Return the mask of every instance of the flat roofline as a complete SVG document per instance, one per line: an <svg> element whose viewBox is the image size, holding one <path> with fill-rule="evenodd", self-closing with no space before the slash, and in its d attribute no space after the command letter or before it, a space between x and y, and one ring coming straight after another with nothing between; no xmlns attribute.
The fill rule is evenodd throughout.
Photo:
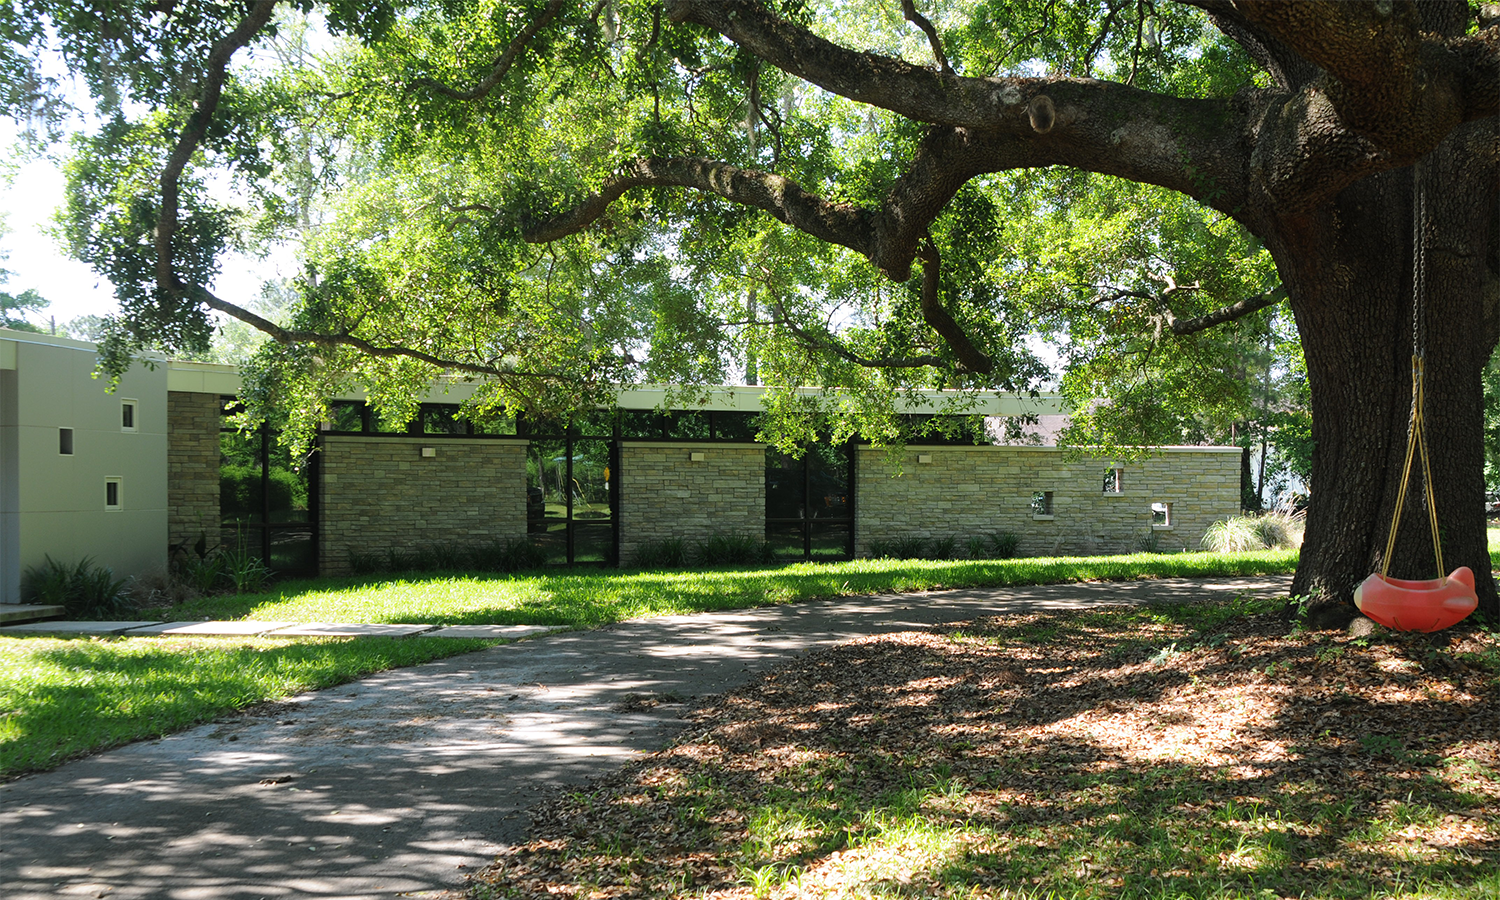
<svg viewBox="0 0 1500 900"><path fill-rule="evenodd" d="M1066 413L1060 395L1051 393L1032 395L1002 392L932 391L897 398L899 411L910 414L956 413L989 416L1052 415ZM615 406L622 409L643 410L666 408L665 400L671 394L692 399L670 406L677 410L758 412L769 389L763 386L729 385L674 387L662 385L641 385L619 389ZM167 363L168 391L233 395L243 388L238 366L187 360L169 359L158 353L149 352L139 355L142 360ZM97 353L96 343L64 337L0 328L0 368L15 368L15 343L34 343ZM426 402L463 402L473 396L480 384L476 380L442 377L429 386L422 399ZM366 400L366 392L358 389L332 398L343 400ZM821 396L829 392L822 388L796 388L796 393L803 396Z"/></svg>

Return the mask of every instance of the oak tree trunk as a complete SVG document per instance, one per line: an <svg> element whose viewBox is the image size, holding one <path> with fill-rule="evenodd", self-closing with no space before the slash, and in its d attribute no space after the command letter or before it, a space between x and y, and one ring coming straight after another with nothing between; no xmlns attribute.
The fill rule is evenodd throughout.
<svg viewBox="0 0 1500 900"><path fill-rule="evenodd" d="M1413 285L1412 169L1401 169L1362 180L1310 214L1280 218L1269 245L1288 290L1307 362L1313 421L1312 498L1293 596L1312 596L1328 619L1351 602L1354 586L1382 565L1390 522L1398 497L1412 407ZM1482 141L1495 141L1493 119L1454 135L1424 161L1428 220L1425 305L1426 430L1445 566L1474 569L1482 610L1497 612L1484 515L1482 372L1496 341L1496 198L1493 157ZM1421 471L1414 463L1390 574L1410 578L1433 578L1435 566Z"/></svg>

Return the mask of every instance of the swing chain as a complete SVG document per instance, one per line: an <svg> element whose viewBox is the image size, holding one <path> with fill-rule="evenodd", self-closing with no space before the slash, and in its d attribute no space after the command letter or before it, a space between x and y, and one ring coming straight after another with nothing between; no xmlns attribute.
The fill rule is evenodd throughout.
<svg viewBox="0 0 1500 900"><path fill-rule="evenodd" d="M1382 576L1388 576L1399 525L1409 484L1414 452L1420 450L1423 482L1438 578L1445 578L1445 572L1428 449L1425 439L1425 299L1426 293L1425 278L1427 234L1426 197L1423 182L1423 163L1419 160L1413 167L1413 239L1414 243L1412 309L1413 354L1412 359L1412 409L1401 483L1391 523L1381 572Z"/></svg>

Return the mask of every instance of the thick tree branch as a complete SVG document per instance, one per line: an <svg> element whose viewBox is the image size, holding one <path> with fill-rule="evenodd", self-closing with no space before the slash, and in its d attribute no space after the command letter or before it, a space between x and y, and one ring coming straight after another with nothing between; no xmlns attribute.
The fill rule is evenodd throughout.
<svg viewBox="0 0 1500 900"><path fill-rule="evenodd" d="M413 84L426 87L439 94L459 101L471 101L485 97L496 87L537 33L555 19L565 5L565 0L551 0L539 16L516 36L492 65L489 73L470 90L460 91L429 77L420 77L413 80Z"/></svg>
<svg viewBox="0 0 1500 900"><path fill-rule="evenodd" d="M1276 304L1285 299L1288 295L1284 288L1279 287L1259 295L1253 296L1205 314L1185 319L1178 318L1162 299L1159 305L1162 317L1174 335L1187 335L1202 331L1243 317Z"/></svg>
<svg viewBox="0 0 1500 900"><path fill-rule="evenodd" d="M643 187L686 187L718 195L735 202L762 209L781 221L825 241L845 246L869 257L873 230L868 212L849 205L831 203L802 189L797 183L778 175L699 158L644 158L626 163L618 174L607 179L599 191L571 209L524 228L523 235L528 242L545 243L578 232L602 216L610 204L631 189Z"/></svg>
<svg viewBox="0 0 1500 900"><path fill-rule="evenodd" d="M1269 73L1280 90L1288 92L1296 91L1320 75L1318 66L1304 58L1263 28L1247 20L1231 0L1182 0L1185 4L1201 8L1217 28L1238 44Z"/></svg>
<svg viewBox="0 0 1500 900"><path fill-rule="evenodd" d="M173 243L179 222L179 180L187 164L205 136L220 101L229 63L234 53L249 43L270 20L277 0L256 0L250 12L230 33L214 43L206 61L206 77L196 107L184 126L160 176L162 200L155 237L157 288L165 296L175 295L180 286L175 275Z"/></svg>
<svg viewBox="0 0 1500 900"><path fill-rule="evenodd" d="M282 344L308 344L327 347L350 347L370 356L389 359L404 358L423 362L443 370L490 377L516 377L536 379L566 380L564 375L527 372L504 368L498 365L483 365L440 357L425 352L404 347L382 346L349 334L332 334L284 328L244 308L221 299L202 287L192 286L184 289L188 296L210 308L242 321Z"/></svg>
<svg viewBox="0 0 1500 900"><path fill-rule="evenodd" d="M993 360L978 349L942 303L939 291L941 258L934 244L926 239L917 253L923 264L923 280L920 298L920 306L925 322L937 332L948 344L963 369L975 373L988 373L994 370Z"/></svg>
<svg viewBox="0 0 1500 900"><path fill-rule="evenodd" d="M1159 322L1158 333L1162 324L1174 334L1181 336L1196 333L1246 316L1279 303L1288 297L1285 287L1279 286L1269 291L1246 298L1208 313L1184 319L1178 317L1169 306L1166 298L1171 294L1196 288L1196 285L1177 286L1169 277L1167 288L1160 294L1128 289L1117 290L1099 298L1089 305L1094 307L1129 297L1147 302L1159 312L1153 318Z"/></svg>
<svg viewBox="0 0 1500 900"><path fill-rule="evenodd" d="M937 32L931 21L916 10L914 0L901 0L902 9L904 18L918 27L926 36L935 59L939 70L946 74L953 74L953 70L943 49Z"/></svg>
<svg viewBox="0 0 1500 900"><path fill-rule="evenodd" d="M939 72L901 60L842 48L798 25L776 18L755 0L665 0L672 21L690 22L713 29L763 60L834 93L934 125L972 129L1010 143L1004 167L1064 165L1175 189L1229 213L1244 200L1249 150L1243 134L1258 115L1229 101L1180 98L1093 79L965 77ZM1053 112L1040 121L1036 115L1039 105Z"/></svg>

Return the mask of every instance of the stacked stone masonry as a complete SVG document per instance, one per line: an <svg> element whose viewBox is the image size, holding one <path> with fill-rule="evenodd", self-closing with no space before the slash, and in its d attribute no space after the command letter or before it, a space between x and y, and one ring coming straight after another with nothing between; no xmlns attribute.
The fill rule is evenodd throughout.
<svg viewBox="0 0 1500 900"><path fill-rule="evenodd" d="M349 572L351 554L375 555L429 549L438 545L469 547L526 537L526 442L514 440L323 437L320 468L321 532L318 564L323 575ZM434 455L424 457L423 448L429 448Z"/></svg>
<svg viewBox="0 0 1500 900"><path fill-rule="evenodd" d="M168 494L167 499L169 548L190 547L203 537L210 548L218 543L220 532L220 418L219 397L213 394L170 391L167 396L168 414Z"/></svg>
<svg viewBox="0 0 1500 900"><path fill-rule="evenodd" d="M690 543L713 534L763 535L765 530L765 450L762 444L676 444L649 442L624 442L621 448L620 557L629 566L641 545L678 538Z"/></svg>
<svg viewBox="0 0 1500 900"><path fill-rule="evenodd" d="M1140 461L1117 463L1123 470L1120 493L1104 491L1105 474L1117 461L1095 458L1070 459L1063 450L1041 447L907 447L896 466L883 450L861 447L857 461L856 556L868 556L871 542L904 537L955 537L961 553L970 537L1009 531L1020 536L1018 553L1029 556L1114 554L1146 549L1196 550L1209 524L1238 514L1240 451L1236 448L1165 448ZM1052 517L1035 515L1031 503L1036 492L1052 492ZM1152 526L1152 503L1170 504L1170 525Z"/></svg>

